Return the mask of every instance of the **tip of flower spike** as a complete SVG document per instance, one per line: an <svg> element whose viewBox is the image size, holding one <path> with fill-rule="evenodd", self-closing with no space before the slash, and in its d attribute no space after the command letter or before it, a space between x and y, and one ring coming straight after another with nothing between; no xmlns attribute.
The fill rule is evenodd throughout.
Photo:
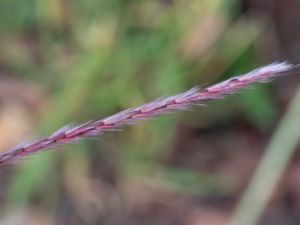
<svg viewBox="0 0 300 225"><path fill-rule="evenodd" d="M263 73L264 72L275 73L273 74L277 73L280 73L288 71L294 69L296 66L287 62L281 62L279 63L273 63L263 67L259 68L258 70Z"/></svg>
<svg viewBox="0 0 300 225"><path fill-rule="evenodd" d="M300 65L295 65L285 62L282 62L278 63L273 63L266 66L261 67L250 72L244 75L239 76L237 77L241 80L240 81L251 83L260 82L267 82L271 79L280 75L291 74L296 71L293 71Z"/></svg>

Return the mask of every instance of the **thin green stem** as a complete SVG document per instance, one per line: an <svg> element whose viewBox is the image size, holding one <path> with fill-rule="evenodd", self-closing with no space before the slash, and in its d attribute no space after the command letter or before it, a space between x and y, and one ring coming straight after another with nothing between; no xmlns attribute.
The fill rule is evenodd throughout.
<svg viewBox="0 0 300 225"><path fill-rule="evenodd" d="M236 210L231 219L230 225L252 225L257 224L278 182L286 168L295 150L300 138L300 126L298 122L300 115L300 88L299 88L287 112L281 121L270 142L259 164L257 169Z"/></svg>

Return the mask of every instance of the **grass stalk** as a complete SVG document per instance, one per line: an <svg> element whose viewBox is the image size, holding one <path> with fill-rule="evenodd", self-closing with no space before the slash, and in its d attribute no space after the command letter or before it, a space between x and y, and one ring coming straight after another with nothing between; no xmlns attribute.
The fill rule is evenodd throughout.
<svg viewBox="0 0 300 225"><path fill-rule="evenodd" d="M300 106L300 88L298 89L295 96L287 112L281 121L272 138L250 182L231 219L230 225L253 225L257 224L272 195L277 184L285 170L293 154L300 139L300 128L299 124Z"/></svg>

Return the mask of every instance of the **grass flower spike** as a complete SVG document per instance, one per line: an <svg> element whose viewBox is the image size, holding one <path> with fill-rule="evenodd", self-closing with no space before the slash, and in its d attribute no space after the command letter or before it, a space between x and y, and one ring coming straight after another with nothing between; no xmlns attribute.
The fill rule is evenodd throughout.
<svg viewBox="0 0 300 225"><path fill-rule="evenodd" d="M189 108L211 100L223 98L255 83L269 82L272 78L289 73L297 66L283 62L281 63L274 63L254 70L244 75L236 76L224 81L202 89L200 88L193 88L183 93L169 97L161 98L136 108L128 109L106 118L89 122L75 127L67 126L62 128L48 137L29 143L20 145L4 152L0 153L0 165L12 164L18 160L44 150L52 148L60 145L74 142L83 138L99 135L106 132L121 128L127 125L130 125L138 121L153 118L176 111L185 110Z"/></svg>

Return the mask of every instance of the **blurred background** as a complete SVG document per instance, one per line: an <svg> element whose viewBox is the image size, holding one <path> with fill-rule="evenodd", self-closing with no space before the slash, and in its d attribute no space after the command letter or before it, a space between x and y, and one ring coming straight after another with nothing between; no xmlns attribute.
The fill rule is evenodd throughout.
<svg viewBox="0 0 300 225"><path fill-rule="evenodd" d="M67 124L80 123L104 117L117 112L164 96L182 92L194 86L201 86L219 81L276 61L299 62L300 42L300 0L58 0L0 0L0 150L5 150L17 144L51 134L55 130ZM15 165L1 168L0 224L91 225L95 224L116 225L146 225L150 224L179 225L227 225L234 214L256 168L270 141L274 140L274 131L285 115L291 101L300 101L294 98L299 81L299 76L288 76L274 81L270 84L258 85L221 101L216 101L195 110L137 124L122 131L39 154ZM272 196L259 221L263 225L300 224L300 158L297 148L292 148L287 168L281 169L283 175ZM247 206L249 211L256 204Z"/></svg>

